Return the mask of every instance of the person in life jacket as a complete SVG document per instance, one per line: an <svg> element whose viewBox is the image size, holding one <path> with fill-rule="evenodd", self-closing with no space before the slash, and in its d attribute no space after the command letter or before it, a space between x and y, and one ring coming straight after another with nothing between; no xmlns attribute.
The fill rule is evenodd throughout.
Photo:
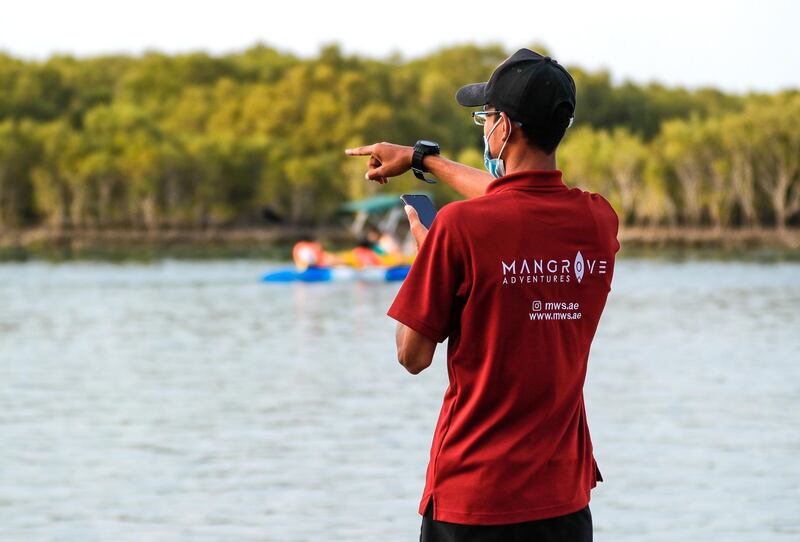
<svg viewBox="0 0 800 542"><path fill-rule="evenodd" d="M370 225L367 230L367 237L372 244L372 250L385 260L394 260L398 257L404 257L402 249L396 238L391 233L382 231L375 226Z"/></svg>
<svg viewBox="0 0 800 542"><path fill-rule="evenodd" d="M350 251L355 261L356 267L362 267L379 266L383 264L381 257L375 249L377 245L367 236L362 236L357 246Z"/></svg>
<svg viewBox="0 0 800 542"><path fill-rule="evenodd" d="M299 271L303 271L311 267L321 267L331 265L335 263L335 258L330 254L325 252L320 243L310 236L303 236L294 246L292 252L293 259L296 266Z"/></svg>

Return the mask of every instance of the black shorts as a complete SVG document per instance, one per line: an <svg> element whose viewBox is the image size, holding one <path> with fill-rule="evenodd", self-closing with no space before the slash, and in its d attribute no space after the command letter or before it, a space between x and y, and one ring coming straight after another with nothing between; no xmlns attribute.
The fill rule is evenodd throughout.
<svg viewBox="0 0 800 542"><path fill-rule="evenodd" d="M581 510L567 515L544 519L504 525L466 525L433 520L432 501L430 501L423 517L420 538L420 542L592 542L593 534L591 513L588 505Z"/></svg>

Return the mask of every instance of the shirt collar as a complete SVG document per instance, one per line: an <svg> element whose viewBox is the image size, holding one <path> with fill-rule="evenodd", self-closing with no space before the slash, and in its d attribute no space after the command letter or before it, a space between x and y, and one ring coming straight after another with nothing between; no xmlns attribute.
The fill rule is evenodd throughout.
<svg viewBox="0 0 800 542"><path fill-rule="evenodd" d="M563 183L561 170L555 169L551 170L526 170L514 172L494 180L490 182L486 189L485 194L492 194L513 189L546 193L568 190L568 187Z"/></svg>

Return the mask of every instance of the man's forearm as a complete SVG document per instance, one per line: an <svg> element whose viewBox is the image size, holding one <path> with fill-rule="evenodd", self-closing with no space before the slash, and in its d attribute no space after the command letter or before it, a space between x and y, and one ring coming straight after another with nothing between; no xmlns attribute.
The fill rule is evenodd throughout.
<svg viewBox="0 0 800 542"><path fill-rule="evenodd" d="M412 374L417 374L429 366L430 366L437 343L431 339L398 322L396 329L396 340L398 361L402 365Z"/></svg>
<svg viewBox="0 0 800 542"><path fill-rule="evenodd" d="M449 185L455 190L467 198L472 198L484 195L486 188L493 178L488 172L458 163L437 155L431 155L424 158L423 163L433 176Z"/></svg>
<svg viewBox="0 0 800 542"><path fill-rule="evenodd" d="M396 346L398 353L402 351L404 339L405 331L405 326L399 322L398 322L396 326L396 331L395 336L396 342Z"/></svg>

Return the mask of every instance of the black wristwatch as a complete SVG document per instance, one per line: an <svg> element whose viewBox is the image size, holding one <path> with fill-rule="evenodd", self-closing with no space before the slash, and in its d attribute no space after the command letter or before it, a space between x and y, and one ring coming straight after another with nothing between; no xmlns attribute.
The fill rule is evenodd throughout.
<svg viewBox="0 0 800 542"><path fill-rule="evenodd" d="M428 171L423 164L424 157L430 155L439 155L440 151L439 144L435 142L426 140L420 140L415 143L411 166L413 172L416 177L424 182L432 184L437 182L433 179L427 178L422 174Z"/></svg>

